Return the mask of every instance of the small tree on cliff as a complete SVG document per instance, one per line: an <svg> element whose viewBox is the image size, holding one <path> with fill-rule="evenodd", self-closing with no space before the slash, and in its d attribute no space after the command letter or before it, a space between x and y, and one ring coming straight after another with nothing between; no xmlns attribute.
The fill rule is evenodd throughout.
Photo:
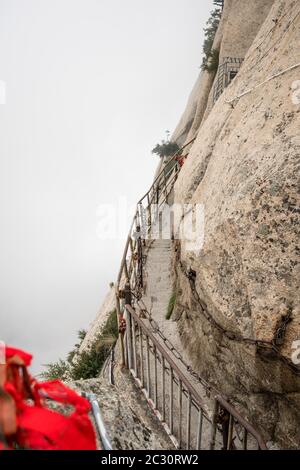
<svg viewBox="0 0 300 470"><path fill-rule="evenodd" d="M160 156L161 158L166 157L170 157L174 155L175 153L179 151L179 147L177 143L175 142L167 141L169 142L162 141L162 143L161 144L157 144L155 148L152 150L152 154L156 154Z"/></svg>
<svg viewBox="0 0 300 470"><path fill-rule="evenodd" d="M218 68L219 60L219 51L213 48L213 44L218 27L220 22L221 14L221 10L218 8L211 12L211 16L207 22L207 28L204 29L205 34L205 38L203 46L203 50L204 56L201 68L211 73L215 72Z"/></svg>
<svg viewBox="0 0 300 470"><path fill-rule="evenodd" d="M99 374L104 363L111 349L118 339L118 323L116 310L113 310L109 315L107 320L101 331L89 346L89 347L79 354L79 348L87 333L85 330L78 331L78 338L80 341L68 355L66 361L59 359L58 362L45 365L46 369L39 375L46 380L51 380L59 378L66 380L75 380L93 378ZM75 356L77 358L73 360Z"/></svg>

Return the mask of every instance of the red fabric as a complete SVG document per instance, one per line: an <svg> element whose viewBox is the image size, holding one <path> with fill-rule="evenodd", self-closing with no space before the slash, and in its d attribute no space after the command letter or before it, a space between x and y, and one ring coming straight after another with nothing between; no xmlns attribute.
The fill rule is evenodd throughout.
<svg viewBox="0 0 300 470"><path fill-rule="evenodd" d="M44 450L96 450L94 431L91 423L87 415L75 412L68 416L64 416L54 411L41 407L36 407L26 406L22 411L18 418L18 424L17 441L20 446L24 448Z"/></svg>
<svg viewBox="0 0 300 470"><path fill-rule="evenodd" d="M51 399L59 402L63 404L70 404L74 406L77 410L81 412L85 412L90 410L90 405L88 401L84 397L80 396L74 391L65 386L63 383L58 380L53 380L53 381L38 383L37 381L34 386L34 390L39 391L40 396L46 396Z"/></svg>
<svg viewBox="0 0 300 470"><path fill-rule="evenodd" d="M24 351L11 347L6 346L8 347L5 348L6 360L8 363L12 358L17 357L21 359L25 366L30 366L31 364L32 359L32 355Z"/></svg>
<svg viewBox="0 0 300 470"><path fill-rule="evenodd" d="M11 348L6 348L7 352L6 379L4 386L5 391L10 394L16 403L17 415L17 434L8 439L9 444L17 443L20 448L43 450L96 450L96 441L93 427L88 415L91 407L88 401L66 386L58 380L43 383L39 383L29 375L25 366L31 363L32 356L22 351ZM71 410L67 416L46 408L46 398L64 405L70 405Z"/></svg>
<svg viewBox="0 0 300 470"><path fill-rule="evenodd" d="M179 164L181 168L184 164L185 162L185 157L181 156L177 156L175 159Z"/></svg>

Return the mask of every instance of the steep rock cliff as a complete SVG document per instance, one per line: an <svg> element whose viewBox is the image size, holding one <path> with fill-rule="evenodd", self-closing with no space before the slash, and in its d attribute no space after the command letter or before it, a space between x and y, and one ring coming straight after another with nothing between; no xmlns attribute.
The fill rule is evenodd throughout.
<svg viewBox="0 0 300 470"><path fill-rule="evenodd" d="M175 202L203 204L205 212L204 246L199 253L188 250L184 239L177 248L176 259L177 291L178 297L176 315L184 346L188 349L193 365L224 393L229 396L264 433L266 438L275 440L283 447L299 447L300 401L300 378L285 360L291 361L293 342L300 339L300 319L299 218L300 194L299 167L300 139L299 135L300 107L293 99L293 84L300 76L300 68L293 69L257 88L265 80L299 62L300 30L300 4L296 0L276 1L260 29L259 11L263 20L273 2L252 2L227 0L222 28L221 50L227 55L229 41L239 44L245 52L247 38L251 46L237 76L214 105L208 100L207 115L196 134L197 138L175 185ZM253 35L243 29L251 15L251 4L257 14L251 24ZM194 287L185 275L191 267L196 273ZM243 337L266 342L265 347L245 342ZM221 329L235 333L242 341L231 339ZM252 92L229 103L232 99L253 87ZM266 345L276 345L278 354ZM238 20L240 35L234 27ZM193 294L193 286L198 294Z"/></svg>
<svg viewBox="0 0 300 470"><path fill-rule="evenodd" d="M222 65L227 58L244 58L265 19L266 18L275 0L254 0L250 2L246 0L225 0L224 8L218 29L213 44L213 49L219 50L219 64ZM171 140L176 140L180 146L192 140L195 136L204 120L205 120L213 105L213 89L217 79L216 75L205 71L201 71L189 98L185 111L177 126Z"/></svg>
<svg viewBox="0 0 300 470"><path fill-rule="evenodd" d="M111 287L104 300L102 304L96 317L89 327L86 335L82 342L78 351L78 354L84 353L82 352L88 351L103 329L110 315L115 309L115 291L114 287Z"/></svg>

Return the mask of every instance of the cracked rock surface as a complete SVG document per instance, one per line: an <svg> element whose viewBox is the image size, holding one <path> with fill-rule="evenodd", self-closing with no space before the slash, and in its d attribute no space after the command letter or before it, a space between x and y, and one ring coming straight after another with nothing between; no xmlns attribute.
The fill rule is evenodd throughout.
<svg viewBox="0 0 300 470"><path fill-rule="evenodd" d="M80 380L67 385L80 392L85 392L94 393L97 397L107 432L114 450L155 450L172 449L172 443L164 432L159 424L148 409L145 399L141 396L141 392L133 385L131 380L126 372L119 372L120 377L119 382L123 389L109 384L104 377L85 380Z"/></svg>
<svg viewBox="0 0 300 470"><path fill-rule="evenodd" d="M291 360L294 342L300 339L300 142L299 132L300 118L300 104L295 91L300 72L299 67L269 81L262 86L255 88L273 75L299 63L300 27L300 4L294 0L276 0L248 52L237 76L215 104L202 125L175 185L175 203L203 204L205 215L203 248L191 251L182 240L175 264L177 283L177 305L175 313L183 344L188 351L194 367L226 395L230 397L255 426L263 432L266 440L272 439L280 443L281 447L299 448L300 402L300 378L277 356L265 355L254 346L229 340L206 320L193 296L188 282L179 265L193 269L196 273L195 286L210 315L224 328L245 337L276 344L283 358ZM254 90L232 103L227 102L249 89ZM239 14L227 19L234 23ZM241 13L245 4L239 1ZM234 51L228 55L234 57Z"/></svg>

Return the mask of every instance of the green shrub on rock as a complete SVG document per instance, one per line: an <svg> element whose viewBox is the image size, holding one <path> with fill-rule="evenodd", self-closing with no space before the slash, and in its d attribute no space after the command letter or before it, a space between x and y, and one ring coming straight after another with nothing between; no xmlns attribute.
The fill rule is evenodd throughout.
<svg viewBox="0 0 300 470"><path fill-rule="evenodd" d="M89 348L79 354L78 351L82 342L86 335L86 331L81 329L78 333L78 336L80 343L76 345L74 350L69 353L66 361L59 359L59 362L47 364L45 370L40 375L43 379L48 380L58 379L67 380L74 380L94 378L99 375L104 363L108 356L111 349L117 341L118 335L118 326L116 309L110 313L107 321L102 330Z"/></svg>

